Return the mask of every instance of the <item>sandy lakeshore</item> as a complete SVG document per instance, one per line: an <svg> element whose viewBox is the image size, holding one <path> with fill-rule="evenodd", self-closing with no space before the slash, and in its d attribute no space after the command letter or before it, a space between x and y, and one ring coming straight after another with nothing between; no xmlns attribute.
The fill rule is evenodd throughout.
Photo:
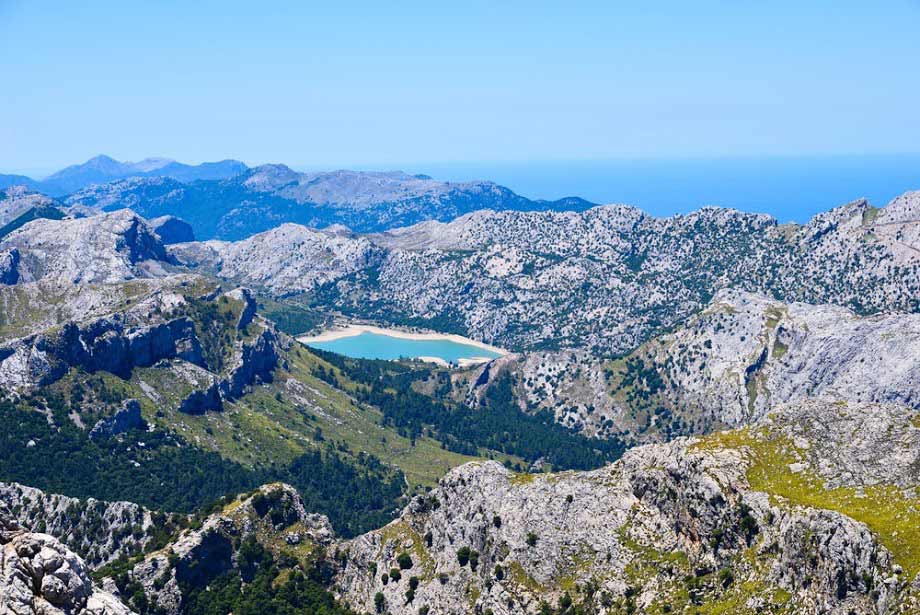
<svg viewBox="0 0 920 615"><path fill-rule="evenodd" d="M371 325L355 324L350 324L344 327L329 330L314 336L303 336L296 338L302 343L307 344L331 341L349 337L353 337L366 332L402 339L440 341L444 340L480 348L502 356L508 354L506 350L458 335L432 332L418 333L395 329L387 329ZM488 357L478 358L460 359L460 365L482 362L492 359ZM430 361L447 365L444 361L436 357L418 357L418 359Z"/></svg>

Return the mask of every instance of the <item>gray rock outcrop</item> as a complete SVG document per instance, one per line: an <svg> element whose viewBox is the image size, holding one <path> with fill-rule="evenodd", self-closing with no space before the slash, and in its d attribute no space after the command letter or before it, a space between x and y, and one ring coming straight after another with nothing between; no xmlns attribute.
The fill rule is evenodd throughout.
<svg viewBox="0 0 920 615"><path fill-rule="evenodd" d="M0 284L7 285L15 285L19 280L19 273L18 268L20 260L19 250L15 248L11 248L7 250L0 252Z"/></svg>
<svg viewBox="0 0 920 615"><path fill-rule="evenodd" d="M133 612L112 595L95 586L83 561L53 537L46 534L29 532L11 519L6 511L0 511L0 612L21 615L33 613L45 615L126 615Z"/></svg>
<svg viewBox="0 0 920 615"><path fill-rule="evenodd" d="M492 612L506 615L538 612L543 604L581 604L589 612L681 612L696 605L736 605L725 612L866 613L893 613L913 600L911 586L916 565L905 575L897 561L911 552L900 546L893 554L885 546L899 530L881 525L868 526L833 508L838 486L859 490L879 487L900 472L896 485L918 484L918 450L905 440L895 449L872 449L873 465L858 473L846 469L854 459L864 459L869 448L851 440L852 429L870 427L916 439L911 410L902 407L805 402L780 409L753 433L741 432L639 447L628 451L621 460L601 470L544 475L514 474L495 462L467 464L451 471L430 494L417 496L398 519L381 529L341 544L349 559L336 580L342 594L357 610L372 611L380 593L390 614L407 615L427 606L430 613ZM396 578L386 578L402 553L411 556L411 565ZM796 473L812 486L800 496L786 486ZM832 468L822 464L828 448L841 463ZM888 491L872 491L880 506L888 505ZM891 463L893 470L877 476L872 468ZM801 505L806 500L825 502L828 509ZM810 428L827 424L835 426L816 432Z"/></svg>
<svg viewBox="0 0 920 615"><path fill-rule="evenodd" d="M146 424L141 415L141 407L137 400L133 399L129 399L122 404L122 408L115 412L112 416L101 419L93 426L89 433L89 438L100 439L107 438L134 429L146 429Z"/></svg>

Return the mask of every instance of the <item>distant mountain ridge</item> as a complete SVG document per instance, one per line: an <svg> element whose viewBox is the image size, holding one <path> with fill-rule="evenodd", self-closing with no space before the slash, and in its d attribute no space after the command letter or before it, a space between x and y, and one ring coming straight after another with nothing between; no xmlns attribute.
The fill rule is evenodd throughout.
<svg viewBox="0 0 920 615"><path fill-rule="evenodd" d="M136 162L121 162L105 155L98 155L83 163L69 166L49 176L43 180L37 180L21 175L0 175L0 189L22 184L30 189L55 197L63 196L92 185L130 177L169 177L181 182L222 179L237 175L249 169L244 163L234 160L225 160L192 165L181 163L165 158L149 158Z"/></svg>
<svg viewBox="0 0 920 615"><path fill-rule="evenodd" d="M282 164L270 164L252 168L231 178L183 183L174 177L136 176L87 187L68 196L64 201L68 206L105 211L129 207L147 219L171 214L186 220L200 239L240 240L289 222L317 228L340 224L358 232L377 232L432 220L446 222L471 212L486 209L497 211L582 211L594 205L576 196L552 201L528 199L490 181L447 182L399 171L385 172L336 171L299 173Z"/></svg>

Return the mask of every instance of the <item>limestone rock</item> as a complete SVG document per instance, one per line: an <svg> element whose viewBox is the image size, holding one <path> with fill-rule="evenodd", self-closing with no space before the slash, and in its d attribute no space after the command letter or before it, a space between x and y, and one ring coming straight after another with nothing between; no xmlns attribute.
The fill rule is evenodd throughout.
<svg viewBox="0 0 920 615"><path fill-rule="evenodd" d="M141 407L137 400L133 399L129 399L124 402L121 409L111 416L100 420L94 425L89 434L90 438L104 438L119 434L132 429L142 429L146 428L146 424L141 415Z"/></svg>
<svg viewBox="0 0 920 615"><path fill-rule="evenodd" d="M9 517L8 511L0 510L0 560L3 564L0 568L0 612L17 614L40 613L46 615L66 614L85 615L120 615L132 612L111 595L104 592L93 584L89 571L82 560L58 541L47 534L33 533L25 530Z"/></svg>

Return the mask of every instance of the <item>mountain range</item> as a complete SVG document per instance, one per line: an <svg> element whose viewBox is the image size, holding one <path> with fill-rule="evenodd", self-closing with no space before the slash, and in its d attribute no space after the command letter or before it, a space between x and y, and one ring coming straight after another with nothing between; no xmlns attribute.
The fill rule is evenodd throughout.
<svg viewBox="0 0 920 615"><path fill-rule="evenodd" d="M447 221L479 209L543 211L584 210L593 204L574 196L554 201L530 200L490 181L442 182L423 175L411 175L401 172L363 172L342 170L327 172L299 173L282 164L269 164L252 168L233 160L191 166L163 159L147 159L137 163L121 163L103 155L82 164L68 167L39 182L22 176L0 175L0 189L22 185L29 190L60 199L62 207L84 213L130 208L147 218L171 215L189 222L197 238L238 240L288 222L317 227L344 225L358 232L379 231L429 220Z"/></svg>
<svg viewBox="0 0 920 615"><path fill-rule="evenodd" d="M728 209L710 208L660 219L629 206L527 201L489 182L451 184L400 173L297 173L279 164L248 169L232 177L189 181L152 175L168 165L145 160L123 177L55 198L18 186L0 192L0 422L0 612L185 614L286 612L415 614L768 613L895 614L920 609L920 387L920 193L906 193L882 208L856 200L797 225ZM351 320L464 334L511 351L484 364L454 369L416 361L358 360L308 348L293 336Z"/></svg>
<svg viewBox="0 0 920 615"><path fill-rule="evenodd" d="M60 197L91 185L104 183L127 177L168 177L181 182L192 182L197 180L220 179L231 177L247 170L247 165L235 160L203 163L199 165L189 165L163 158L149 158L136 162L120 162L108 156L99 155L83 163L67 167L41 180L35 180L25 176L0 174L0 189L18 185L23 185L34 191L38 191L53 197Z"/></svg>

